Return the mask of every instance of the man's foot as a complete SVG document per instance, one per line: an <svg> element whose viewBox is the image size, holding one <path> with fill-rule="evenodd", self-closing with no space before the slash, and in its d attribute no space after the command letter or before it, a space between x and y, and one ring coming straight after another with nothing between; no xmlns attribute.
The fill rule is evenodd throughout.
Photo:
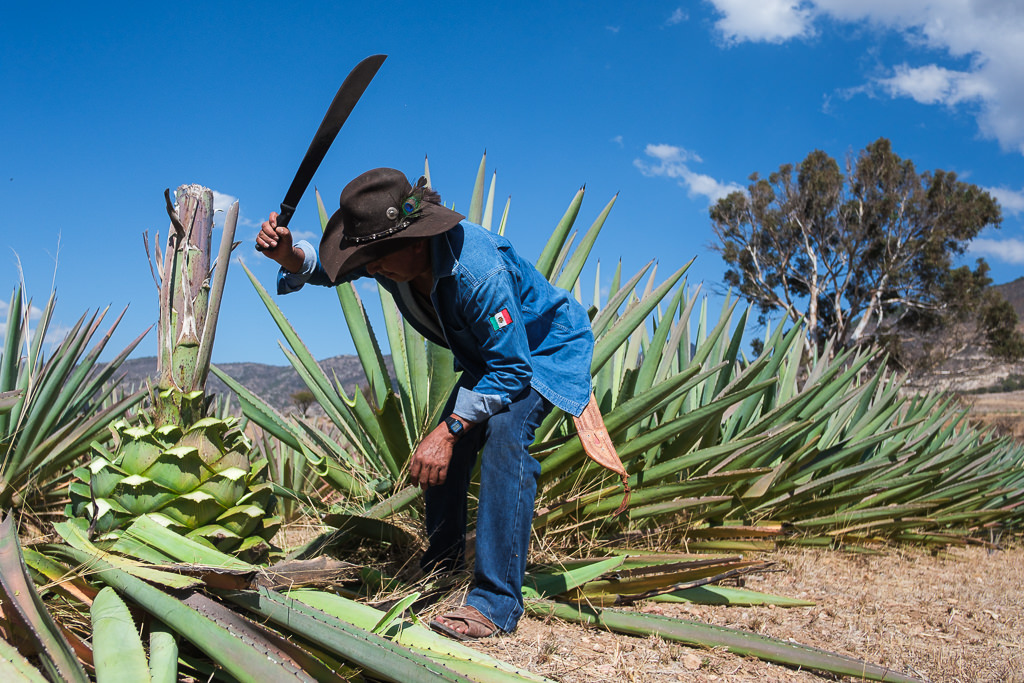
<svg viewBox="0 0 1024 683"><path fill-rule="evenodd" d="M474 640L493 636L500 632L498 627L485 617L474 607L467 605L435 618L429 624L430 628L438 632L461 641Z"/></svg>

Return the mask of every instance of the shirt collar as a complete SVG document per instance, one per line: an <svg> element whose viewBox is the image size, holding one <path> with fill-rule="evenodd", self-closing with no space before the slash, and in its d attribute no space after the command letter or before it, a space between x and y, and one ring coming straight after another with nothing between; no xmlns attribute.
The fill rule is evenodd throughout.
<svg viewBox="0 0 1024 683"><path fill-rule="evenodd" d="M450 238L455 231L461 231L462 227L461 223L450 230L430 238L432 273L435 285L440 278L454 276L458 263L458 259L453 250Z"/></svg>

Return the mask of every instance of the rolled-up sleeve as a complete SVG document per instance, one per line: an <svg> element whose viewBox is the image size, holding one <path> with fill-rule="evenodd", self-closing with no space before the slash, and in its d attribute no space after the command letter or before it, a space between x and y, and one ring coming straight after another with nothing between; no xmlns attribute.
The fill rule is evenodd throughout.
<svg viewBox="0 0 1024 683"><path fill-rule="evenodd" d="M300 271L293 273L281 268L278 273L277 282L277 291L278 295L291 293L301 289L306 284L321 286L333 286L340 283L333 281L328 277L319 260L317 249L305 240L300 240L293 245L302 250L304 255L303 265ZM365 270L359 269L341 281L347 281L365 275Z"/></svg>

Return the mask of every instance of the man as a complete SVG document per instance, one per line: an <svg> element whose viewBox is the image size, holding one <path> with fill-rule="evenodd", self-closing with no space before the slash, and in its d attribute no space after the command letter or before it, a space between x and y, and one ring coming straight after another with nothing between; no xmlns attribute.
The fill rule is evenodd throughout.
<svg viewBox="0 0 1024 683"><path fill-rule="evenodd" d="M374 278L392 294L407 321L431 342L450 348L462 375L447 404L440 424L423 438L410 459L409 480L425 489L426 519L429 546L421 562L425 570L459 568L464 561L468 483L477 455L482 458L477 516L474 585L463 607L432 620L431 627L460 639L480 638L514 630L524 610L521 589L527 558L540 464L527 451L541 420L554 406L579 417L589 403L593 338L586 310L563 290L554 287L502 237L468 221L440 204L440 197L420 179L414 188L400 171L376 168L355 178L341 193L340 206L328 223L317 253L307 241L293 243L289 231L276 225L276 213L271 213L256 240L266 255L279 263L278 293L294 292L307 283L329 286L366 276Z"/></svg>

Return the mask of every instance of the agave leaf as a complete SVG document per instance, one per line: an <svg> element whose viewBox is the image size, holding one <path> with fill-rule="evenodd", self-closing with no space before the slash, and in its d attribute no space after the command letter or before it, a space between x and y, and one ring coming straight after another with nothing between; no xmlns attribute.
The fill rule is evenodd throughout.
<svg viewBox="0 0 1024 683"><path fill-rule="evenodd" d="M102 589L97 595L90 609L93 628L94 661L97 683L114 682L128 680L143 683L151 683L150 671L141 639L127 607L114 590L108 587Z"/></svg>
<svg viewBox="0 0 1024 683"><path fill-rule="evenodd" d="M16 619L36 648L45 669L51 678L63 681L78 681L85 683L89 680L70 645L61 633L36 591L23 559L12 514L8 514L0 525L0 592L6 612Z"/></svg>
<svg viewBox="0 0 1024 683"><path fill-rule="evenodd" d="M536 598L543 597L554 597L565 594L621 566L625 560L624 556L608 558L567 571L552 573L527 573L523 585L523 591L524 597Z"/></svg>
<svg viewBox="0 0 1024 683"><path fill-rule="evenodd" d="M251 645L181 602L179 598L166 593L119 569L106 560L94 554L63 546L60 552L87 568L92 579L101 581L129 598L194 645L239 681L255 683L265 681L290 679L296 673L286 660L268 655L254 658Z"/></svg>
<svg viewBox="0 0 1024 683"><path fill-rule="evenodd" d="M613 326L596 341L592 363L592 372L597 372L611 357L614 352L643 322L660 301L685 273L691 264L692 260L672 275L663 283L641 301L630 311L618 318Z"/></svg>
<svg viewBox="0 0 1024 683"><path fill-rule="evenodd" d="M102 557L111 567L153 583L176 589L187 589L201 586L203 581L169 572L161 571L140 563L131 561L105 552L98 548L89 541L84 530L72 521L54 523L55 531L77 552L82 552L98 557ZM67 556L69 549L59 546L52 549L52 553ZM176 535L178 540L183 540L183 537Z"/></svg>
<svg viewBox="0 0 1024 683"><path fill-rule="evenodd" d="M0 637L0 679L8 683L47 683L47 679L20 654L17 649L5 640Z"/></svg>
<svg viewBox="0 0 1024 683"><path fill-rule="evenodd" d="M588 230L568 262L563 268L561 274L556 282L556 286L570 291L577 284L579 276L594 244L617 198L617 193L608 203Z"/></svg>
<svg viewBox="0 0 1024 683"><path fill-rule="evenodd" d="M151 515L141 515L122 534L128 538L150 546L182 563L199 565L203 567L242 572L255 572L257 567L206 545L180 535L162 525Z"/></svg>
<svg viewBox="0 0 1024 683"><path fill-rule="evenodd" d="M471 197L469 210L467 217L472 223L480 224L483 220L484 189L486 180L486 150L480 161Z"/></svg>
<svg viewBox="0 0 1024 683"><path fill-rule="evenodd" d="M544 682L550 680L520 669L439 634L410 621L405 621L389 625L382 635L401 645L432 658L476 681L492 681L499 683L522 680ZM382 612L369 606L332 593L310 590L297 590L288 594L295 600L357 627L368 630L381 621Z"/></svg>
<svg viewBox="0 0 1024 683"><path fill-rule="evenodd" d="M11 411L18 403L23 393L22 391L10 391L0 392L0 414L5 414Z"/></svg>
<svg viewBox="0 0 1024 683"><path fill-rule="evenodd" d="M575 195L554 230L536 263L536 268L549 281L554 282L557 272L556 263L580 209L586 188L580 188Z"/></svg>
<svg viewBox="0 0 1024 683"><path fill-rule="evenodd" d="M152 683L176 683L178 679L178 651L177 640L173 632L162 622L153 619L150 625L149 654L150 675Z"/></svg>
<svg viewBox="0 0 1024 683"><path fill-rule="evenodd" d="M387 639L351 625L326 613L265 588L261 588L257 591L225 593L225 597L244 608L274 622L361 667L376 677L395 682L430 680L458 681L468 683L469 679Z"/></svg>
<svg viewBox="0 0 1024 683"><path fill-rule="evenodd" d="M370 630L373 634L380 635L400 616L414 603L418 600L420 594L417 591L401 599L393 606L388 611Z"/></svg>
<svg viewBox="0 0 1024 683"><path fill-rule="evenodd" d="M815 606L814 602L759 592L746 589L715 585L706 585L681 590L652 597L649 599L656 602L701 604L708 605L750 606L773 605L780 607L800 607Z"/></svg>
<svg viewBox="0 0 1024 683"><path fill-rule="evenodd" d="M323 683L332 683L348 680L305 649L278 633L262 625L245 618L218 602L202 594L194 593L182 601L205 617L234 634L238 634L246 642L251 644L252 650L250 656L261 656L285 662L288 670L293 670L295 680Z"/></svg>
<svg viewBox="0 0 1024 683"><path fill-rule="evenodd" d="M30 548L23 548L23 558L27 567L45 579L41 583L48 585L53 590L65 596L71 600L79 602L85 605L90 605L96 594L97 590L86 582L73 576L67 567L47 556Z"/></svg>
<svg viewBox="0 0 1024 683"><path fill-rule="evenodd" d="M488 187L487 197L482 217L479 224L489 230L492 230L493 212L494 198L496 187L496 171L492 172L491 182Z"/></svg>
<svg viewBox="0 0 1024 683"><path fill-rule="evenodd" d="M900 674L887 668L835 653L748 632L663 616L622 611L608 608L601 609L529 599L526 611L537 616L554 616L571 621L595 625L617 632L641 636L657 635L665 639L703 647L723 647L730 652L792 666L871 680L899 683L922 683L920 679Z"/></svg>

